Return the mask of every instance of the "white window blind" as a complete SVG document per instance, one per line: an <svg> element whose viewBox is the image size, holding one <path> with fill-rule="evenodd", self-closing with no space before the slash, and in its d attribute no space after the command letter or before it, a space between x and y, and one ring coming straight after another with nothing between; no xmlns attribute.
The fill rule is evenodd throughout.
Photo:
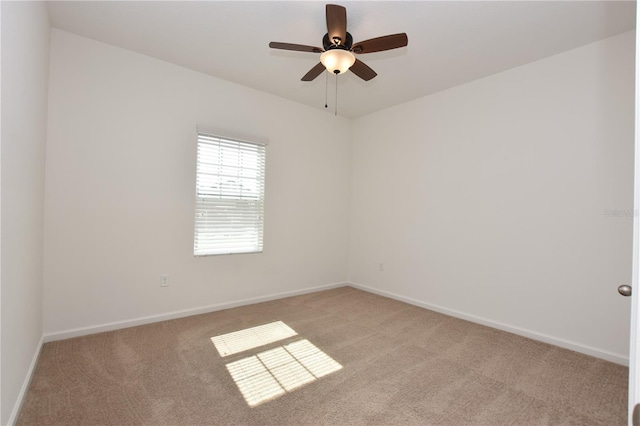
<svg viewBox="0 0 640 426"><path fill-rule="evenodd" d="M194 255L207 255L262 252L263 246L264 179L265 173L265 145L228 139L204 133L198 132L194 251Z"/></svg>

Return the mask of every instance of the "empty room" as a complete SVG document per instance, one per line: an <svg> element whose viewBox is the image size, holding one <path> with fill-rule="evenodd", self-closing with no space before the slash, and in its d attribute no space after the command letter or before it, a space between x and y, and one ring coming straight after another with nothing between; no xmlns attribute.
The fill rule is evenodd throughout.
<svg viewBox="0 0 640 426"><path fill-rule="evenodd" d="M493 425L640 425L637 342L638 218L636 127L636 1L227 1L1 1L0 268L0 424L5 425Z"/></svg>

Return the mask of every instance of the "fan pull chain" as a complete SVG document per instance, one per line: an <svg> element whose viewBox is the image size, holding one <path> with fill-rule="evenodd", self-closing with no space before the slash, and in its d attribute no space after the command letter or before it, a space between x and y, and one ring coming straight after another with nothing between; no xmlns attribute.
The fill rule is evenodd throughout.
<svg viewBox="0 0 640 426"><path fill-rule="evenodd" d="M329 107L328 106L327 102L328 96L328 73L325 73L325 108Z"/></svg>
<svg viewBox="0 0 640 426"><path fill-rule="evenodd" d="M335 114L333 115L337 116L338 102L338 72L335 73L336 78L336 82L335 87L336 85L335 92Z"/></svg>

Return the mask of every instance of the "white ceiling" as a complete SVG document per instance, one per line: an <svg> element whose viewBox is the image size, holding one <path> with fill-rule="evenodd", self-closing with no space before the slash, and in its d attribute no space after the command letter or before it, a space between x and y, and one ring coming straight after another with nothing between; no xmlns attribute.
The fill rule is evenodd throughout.
<svg viewBox="0 0 640 426"><path fill-rule="evenodd" d="M372 81L364 82L350 72L338 77L338 114L353 118L436 92L630 30L635 29L635 1L335 1L347 8L347 27L355 42L392 33L407 32L409 45L400 49L357 56L379 74ZM52 26L70 32L127 49L318 108L324 108L326 73L311 82L301 82L300 78L319 61L319 54L268 49L268 42L273 41L320 46L326 30L324 2L310 1L283 2L164 1L81 1L61 2L53 1L48 3ZM329 104L333 109L336 76L330 75L328 84Z"/></svg>

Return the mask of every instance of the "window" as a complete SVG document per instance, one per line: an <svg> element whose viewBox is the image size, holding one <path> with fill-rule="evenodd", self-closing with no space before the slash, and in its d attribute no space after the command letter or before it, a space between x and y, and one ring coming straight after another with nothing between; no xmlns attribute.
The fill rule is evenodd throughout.
<svg viewBox="0 0 640 426"><path fill-rule="evenodd" d="M208 255L263 252L264 179L265 173L265 148L264 144L229 139L198 131L197 146L197 163L194 250L194 255Z"/></svg>

